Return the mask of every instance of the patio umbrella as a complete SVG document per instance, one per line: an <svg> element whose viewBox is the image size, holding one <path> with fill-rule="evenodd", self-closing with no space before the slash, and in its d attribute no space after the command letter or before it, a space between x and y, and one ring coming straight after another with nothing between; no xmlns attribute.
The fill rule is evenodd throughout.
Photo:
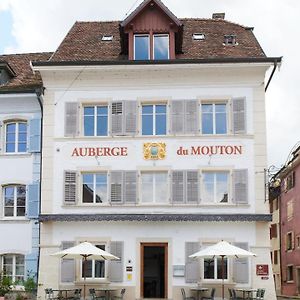
<svg viewBox="0 0 300 300"><path fill-rule="evenodd" d="M232 245L225 241L222 241L217 243L191 255L188 257L195 258L210 258L214 259L216 257L221 257L221 262L222 282L222 299L224 299L224 257L227 257L244 258L256 256L257 255L253 253Z"/></svg>
<svg viewBox="0 0 300 300"><path fill-rule="evenodd" d="M58 258L78 259L83 258L83 263L84 285L84 290L83 294L85 299L86 294L85 291L86 276L85 273L85 265L87 260L119 260L119 258L101 249L100 249L88 242L83 242L73 247L51 254L53 256L60 257Z"/></svg>

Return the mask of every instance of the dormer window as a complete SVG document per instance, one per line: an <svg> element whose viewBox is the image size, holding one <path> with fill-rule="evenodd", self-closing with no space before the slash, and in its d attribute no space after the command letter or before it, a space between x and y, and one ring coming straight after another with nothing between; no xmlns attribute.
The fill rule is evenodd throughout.
<svg viewBox="0 0 300 300"><path fill-rule="evenodd" d="M134 34L134 60L164 60L169 59L169 34Z"/></svg>
<svg viewBox="0 0 300 300"><path fill-rule="evenodd" d="M232 46L239 44L236 41L236 35L232 34L228 35L225 35L224 38L224 45L234 45Z"/></svg>

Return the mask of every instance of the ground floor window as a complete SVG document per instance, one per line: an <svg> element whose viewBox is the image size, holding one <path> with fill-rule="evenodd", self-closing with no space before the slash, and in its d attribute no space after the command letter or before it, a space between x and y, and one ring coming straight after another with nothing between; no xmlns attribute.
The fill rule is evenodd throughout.
<svg viewBox="0 0 300 300"><path fill-rule="evenodd" d="M24 255L8 254L6 254L1 257L2 266L2 270L1 270L5 275L6 276L10 278L13 283L23 282L24 281L25 269L25 262Z"/></svg>
<svg viewBox="0 0 300 300"><path fill-rule="evenodd" d="M287 281L292 281L294 280L293 271L293 265L288 265L287 268Z"/></svg>
<svg viewBox="0 0 300 300"><path fill-rule="evenodd" d="M100 279L105 278L105 261L101 260L88 260L84 262L82 262L82 278L93 279ZM96 247L105 251L105 244L95 244Z"/></svg>

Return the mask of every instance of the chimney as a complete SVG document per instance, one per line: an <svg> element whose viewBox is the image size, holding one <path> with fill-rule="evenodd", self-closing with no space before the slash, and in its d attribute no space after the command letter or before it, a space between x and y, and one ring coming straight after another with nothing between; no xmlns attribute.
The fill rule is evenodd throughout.
<svg viewBox="0 0 300 300"><path fill-rule="evenodd" d="M213 13L212 15L212 19L225 19L225 13Z"/></svg>

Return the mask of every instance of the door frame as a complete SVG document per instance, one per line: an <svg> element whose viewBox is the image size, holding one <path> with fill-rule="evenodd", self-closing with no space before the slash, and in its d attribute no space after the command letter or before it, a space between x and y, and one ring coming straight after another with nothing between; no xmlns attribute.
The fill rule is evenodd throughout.
<svg viewBox="0 0 300 300"><path fill-rule="evenodd" d="M141 268L140 273L140 280L141 284L140 288L141 294L141 298L144 298L144 248L148 246L159 247L164 247L165 255L164 260L165 258L164 271L165 269L164 278L165 282L164 295L164 299L168 298L168 243L157 242L141 242L140 245L140 264Z"/></svg>

